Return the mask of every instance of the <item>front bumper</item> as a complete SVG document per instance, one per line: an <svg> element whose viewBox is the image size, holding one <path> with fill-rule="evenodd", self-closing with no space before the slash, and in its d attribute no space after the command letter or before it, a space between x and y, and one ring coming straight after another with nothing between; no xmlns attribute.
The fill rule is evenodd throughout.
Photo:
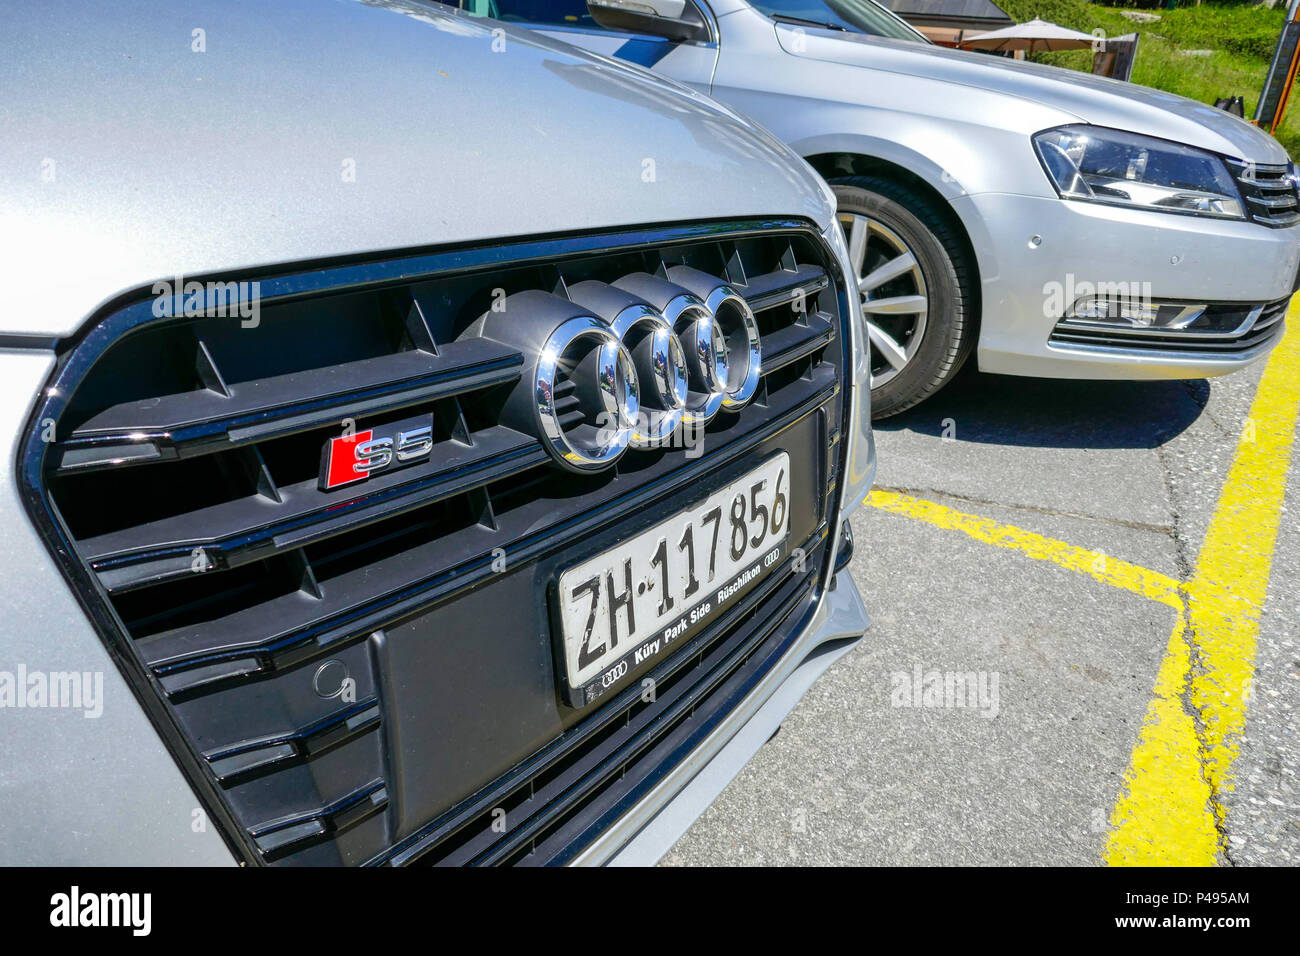
<svg viewBox="0 0 1300 956"><path fill-rule="evenodd" d="M668 851L770 737L819 676L860 641L870 619L847 568L837 573L834 588L826 591L809 625L789 652L688 757L672 769L655 788L574 859L574 865L652 865Z"/></svg>
<svg viewBox="0 0 1300 956"><path fill-rule="evenodd" d="M1048 339L1061 316L1062 293L1085 283L1118 285L1154 299L1264 304L1287 298L1294 289L1300 264L1300 225L1277 229L1249 222L1216 220L1038 197L988 193L958 198L953 204L972 240L981 273L982 321L977 356L982 372L1045 377L1093 379L1186 379L1225 374L1248 365L1265 355L1281 333L1263 347L1246 352L1180 354L1176 349L1142 353L1051 345Z"/></svg>

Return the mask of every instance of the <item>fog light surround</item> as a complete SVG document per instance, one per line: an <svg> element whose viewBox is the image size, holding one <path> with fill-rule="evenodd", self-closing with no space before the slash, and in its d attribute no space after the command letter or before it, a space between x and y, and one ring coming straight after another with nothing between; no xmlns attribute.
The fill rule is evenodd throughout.
<svg viewBox="0 0 1300 956"><path fill-rule="evenodd" d="M1057 323L1054 333L1076 331L1164 338L1172 341L1179 339L1212 340L1237 338L1251 330L1262 314L1266 304L1236 303L1214 303L1151 299L1140 297L1088 294L1078 298Z"/></svg>
<svg viewBox="0 0 1300 956"><path fill-rule="evenodd" d="M1180 330L1189 328L1205 317L1209 307L1209 303L1185 303L1175 302L1157 303L1141 299L1095 295L1085 295L1076 300L1064 317L1069 324L1083 324L1146 330Z"/></svg>

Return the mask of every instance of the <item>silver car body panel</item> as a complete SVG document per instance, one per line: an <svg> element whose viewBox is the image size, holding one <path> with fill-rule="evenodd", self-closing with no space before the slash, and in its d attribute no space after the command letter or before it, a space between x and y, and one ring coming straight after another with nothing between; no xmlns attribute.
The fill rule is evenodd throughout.
<svg viewBox="0 0 1300 956"><path fill-rule="evenodd" d="M103 713L88 719L80 709L0 709L0 811L11 835L0 847L0 864L229 864L235 861L29 521L12 469L36 397L51 373L57 340L81 330L101 306L155 281L426 246L706 219L800 216L818 223L847 272L848 260L830 192L821 178L779 141L683 86L527 32L475 21L432 4L286 1L258 7L130 2L83 13L73 28L56 9L32 5L11 12L0 48L0 74L6 82L6 138L0 145L0 282L6 294L0 322L1 441L11 468L0 476L8 623L0 629L5 668L102 674ZM791 653L736 712L750 716L772 697L788 708L807 685L803 659L824 640L861 635L866 615L822 610ZM857 422L846 437L845 513L863 500L874 474L868 368L854 320L855 378L847 386ZM842 574L832 605L862 608L851 581ZM682 819L704 809L690 796L677 807ZM204 30L206 54L191 50L196 29ZM656 810L674 796L660 787ZM356 180L340 175L351 158Z"/></svg>
<svg viewBox="0 0 1300 956"><path fill-rule="evenodd" d="M838 154L882 160L916 175L950 203L971 240L980 273L982 308L977 362L984 371L1037 376L1093 378L1187 378L1226 373L1258 359L1259 353L1213 359L1177 354L1127 356L1101 351L1049 347L1048 338L1059 317L1045 311L1050 283L1067 283L1071 276L1090 282L1147 282L1151 298L1265 302L1288 296L1300 265L1300 225L1273 229L1256 223L1142 211L1059 199L1031 147L1033 133L1064 124L1087 123L1155 136L1259 164L1287 163L1286 151L1268 134L1222 110L1153 89L1058 68L879 37L774 22L743 0L699 0L716 19L716 44L673 43L601 30L535 29L595 49L651 64L654 71L689 82L763 125L805 158ZM716 60L708 87L677 71L704 54Z"/></svg>
<svg viewBox="0 0 1300 956"><path fill-rule="evenodd" d="M1286 163L1289 157L1277 141L1252 124L1212 106L1136 84L1040 64L884 38L812 29L804 30L802 53L793 42L795 28L782 24L775 29L782 49L796 56L871 70L873 75L890 74L889 84L903 84L895 92L921 94L939 83L943 101L899 99L899 103L924 103L927 110L979 106L987 94L1003 98L1001 113L1016 113L1015 100L1031 103L1061 112L1064 121L1079 120L1100 126L1125 129L1260 163ZM985 109L968 115L987 124L995 117Z"/></svg>
<svg viewBox="0 0 1300 956"><path fill-rule="evenodd" d="M1092 353L1048 344L1048 334L1057 320L1045 310L1045 289L1068 286L1068 273L1089 281L1117 281L1136 289L1148 282L1152 299L1273 301L1289 295L1296 276L1300 252L1294 229L1271 229L1252 223L1181 216L1002 193L989 193L959 198L952 205L965 222L979 224L970 234L981 265L985 321L981 331L979 362L982 370L996 373L1096 379L1149 379L1194 378L1224 374L1258 359L1267 351L1227 359L1171 354ZM1031 234L1041 237L1038 246L1029 241Z"/></svg>
<svg viewBox="0 0 1300 956"><path fill-rule="evenodd" d="M777 141L704 96L528 31L471 19L438 4L287 1L270 4L159 3L139 0L84 13L74 29L57 5L25 4L8 13L0 50L7 134L0 143L0 280L7 292L0 331L45 337L69 335L93 310L123 291L160 280L386 250L652 223L775 214L803 216L825 226L833 215L812 172ZM192 51L194 29L202 29L207 52Z"/></svg>
<svg viewBox="0 0 1300 956"><path fill-rule="evenodd" d="M0 629L0 666L29 704L35 701L29 683L34 675L82 674L82 688L98 690L75 706L18 706L15 699L0 709L0 815L5 821L6 838L0 842L0 865L231 865L235 860L127 684L29 519L20 499L15 470L11 467L0 471L0 551L4 556L5 624ZM5 461L16 462L33 402L54 366L53 354L40 350L0 349L0 447Z"/></svg>

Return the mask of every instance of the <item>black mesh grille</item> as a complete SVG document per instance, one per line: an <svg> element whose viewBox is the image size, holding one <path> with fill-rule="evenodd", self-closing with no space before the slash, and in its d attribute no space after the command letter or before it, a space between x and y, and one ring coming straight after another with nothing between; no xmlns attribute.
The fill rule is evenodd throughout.
<svg viewBox="0 0 1300 956"><path fill-rule="evenodd" d="M261 277L261 311L255 328L228 317L156 319L143 299L108 312L64 357L35 423L55 421L53 443L33 431L24 470L33 513L186 769L250 862L541 862L569 858L664 761L681 756L672 745L725 710L733 690L785 644L820 584L842 434L843 290L817 233L794 221L719 224L462 250ZM755 308L763 338L764 379L752 405L712 421L698 459L674 449L629 453L605 473L578 476L558 470L534 435L501 425L498 416L525 363L520 351L460 334L500 295L663 269L683 263L730 281ZM808 564L778 569L721 620L645 671L662 677L656 702L641 702L635 681L588 708L571 709L557 696L544 585L583 546L595 551L652 523L779 446L806 463L796 540ZM344 427L369 428L426 414L433 419L433 451L427 460L330 493L318 487L322 447ZM509 831L491 826L496 808L505 808ZM326 693L341 674L349 679L345 694Z"/></svg>

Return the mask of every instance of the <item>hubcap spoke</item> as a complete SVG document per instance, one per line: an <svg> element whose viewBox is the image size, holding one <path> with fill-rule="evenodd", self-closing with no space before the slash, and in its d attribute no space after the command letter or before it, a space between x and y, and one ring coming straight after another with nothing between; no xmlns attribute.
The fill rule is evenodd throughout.
<svg viewBox="0 0 1300 956"><path fill-rule="evenodd" d="M893 338L880 327L868 322L867 327L870 341L875 346L891 367L895 370L901 369L907 362L908 357L904 348Z"/></svg>
<svg viewBox="0 0 1300 956"><path fill-rule="evenodd" d="M861 292L870 292L891 281L911 272L916 266L916 260L910 252L906 252L881 265L859 281L859 288ZM862 265L858 264L859 270Z"/></svg>
<svg viewBox="0 0 1300 956"><path fill-rule="evenodd" d="M864 264L867 245L870 233L870 222L863 216L854 216L852 220L849 235L849 247L850 259L856 273L860 274Z"/></svg>
<svg viewBox="0 0 1300 956"><path fill-rule="evenodd" d="M867 300L862 303L862 308L865 313L874 314L904 315L924 313L927 306L927 298L922 295L906 295L874 300Z"/></svg>

